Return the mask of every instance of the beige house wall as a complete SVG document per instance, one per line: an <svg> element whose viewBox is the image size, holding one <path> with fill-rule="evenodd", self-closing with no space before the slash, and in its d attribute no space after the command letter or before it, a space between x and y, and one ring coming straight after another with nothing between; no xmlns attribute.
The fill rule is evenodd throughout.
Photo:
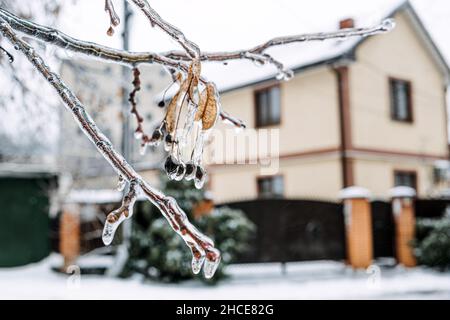
<svg viewBox="0 0 450 320"><path fill-rule="evenodd" d="M321 67L300 74L290 81L280 83L281 95L281 122L279 126L267 127L280 129L280 151L282 155L321 149L336 148L339 144L338 90L334 71L325 67ZM222 107L228 112L245 121L249 128L255 128L254 91L264 86L248 87L223 94L221 98ZM229 127L222 125L218 125L221 130ZM266 86L272 84L267 82Z"/></svg>
<svg viewBox="0 0 450 320"><path fill-rule="evenodd" d="M417 192L419 197L426 197L433 193L433 189L432 163L404 160L392 158L393 159L362 159L354 160L353 164L354 168L356 185L369 189L375 198L386 198L389 196L388 192L394 185L394 172L398 170L403 171L414 171L417 175Z"/></svg>
<svg viewBox="0 0 450 320"><path fill-rule="evenodd" d="M319 159L315 158L305 159L281 159L280 166L279 175L283 176L284 181L285 197L293 199L299 198L322 199L327 199L332 200L336 198L341 186L340 164L336 154L330 154ZM253 199L257 197L257 180L261 175L260 168L255 165L228 165L226 166L214 166L209 168L210 178L210 189L214 196L215 202L222 203Z"/></svg>
<svg viewBox="0 0 450 320"><path fill-rule="evenodd" d="M367 39L357 50L357 63L350 65L351 110L352 134L353 146L357 148L368 148L445 157L448 152L447 145L445 93L444 88L444 78L438 66L411 23L404 11L396 15L397 27L393 32ZM390 107L389 76L412 81L413 123L404 123L391 120Z"/></svg>

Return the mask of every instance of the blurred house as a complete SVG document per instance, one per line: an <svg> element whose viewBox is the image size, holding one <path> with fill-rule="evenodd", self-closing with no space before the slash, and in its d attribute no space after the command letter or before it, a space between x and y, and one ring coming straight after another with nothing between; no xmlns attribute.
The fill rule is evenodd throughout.
<svg viewBox="0 0 450 320"><path fill-rule="evenodd" d="M397 7L387 9L384 17L375 17L375 22L390 17L396 19L396 28L390 34L331 42L298 44L274 49L273 55L295 71L295 77L289 82L276 81L270 67L258 68L248 62L230 62L222 78L219 73L214 80L223 92L221 102L225 110L246 122L249 128L264 129L279 129L279 173L271 176L261 175L260 165L213 163L209 166L210 187L218 203L261 197L313 198L336 199L339 190L345 187L356 185L369 189L376 197L385 197L389 189L397 185L412 186L422 197L438 195L447 185L449 151L448 146L446 93L449 77L449 68L410 4L407 2ZM347 19L339 23L341 28L353 27L356 20L358 25L371 25L369 20ZM226 149L227 158L234 156L232 150Z"/></svg>
<svg viewBox="0 0 450 320"><path fill-rule="evenodd" d="M204 75L216 83L222 93L221 104L227 112L245 121L250 129L279 129L279 173L268 176L261 171L261 163L249 164L258 155L248 154L244 164L230 164L230 159L243 157L235 154L234 145L225 146L223 162L210 160L208 170L210 179L208 186L218 203L262 197L315 198L335 200L340 189L354 185L367 188L377 197L386 197L389 189L399 184L416 188L420 197L440 196L448 189L449 155L446 105L449 68L412 7L408 2L402 4L387 8L382 16L349 18L338 22L341 28L374 24L386 18L396 18L396 28L391 33L364 38L351 38L334 41L299 43L272 49L268 52L296 72L292 81L284 82L275 79L275 70L269 66L259 68L248 61L229 61L226 66L219 63L204 64L202 68ZM117 65L78 59L65 61L62 67L63 77L86 105L99 126L119 150L124 144L124 111L128 111L127 98L123 96L123 86L131 88L131 74L129 81L123 84L123 68ZM61 171L73 173L75 189L102 189L115 187L117 176L79 129L67 112L62 113ZM139 107L146 120L146 131L151 132L163 115L162 110L156 106L157 98L170 82L169 77L160 66L141 66L142 90L138 93ZM133 150L129 159L142 174L154 184L158 182L156 170L161 165L164 155L160 148L151 150L143 158L139 153L139 142L133 139ZM245 132L236 133L236 139L245 139ZM131 117L131 130L127 136L133 135L134 121ZM220 123L219 129L224 130L231 127ZM213 145L208 148L210 152L216 152Z"/></svg>

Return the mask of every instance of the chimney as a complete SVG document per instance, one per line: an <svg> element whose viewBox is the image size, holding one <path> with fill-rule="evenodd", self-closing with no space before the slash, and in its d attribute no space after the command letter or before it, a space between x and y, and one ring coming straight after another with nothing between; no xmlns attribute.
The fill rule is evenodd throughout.
<svg viewBox="0 0 450 320"><path fill-rule="evenodd" d="M348 19L341 20L339 23L339 28L341 29L354 28L355 26L354 19L350 18L346 18Z"/></svg>

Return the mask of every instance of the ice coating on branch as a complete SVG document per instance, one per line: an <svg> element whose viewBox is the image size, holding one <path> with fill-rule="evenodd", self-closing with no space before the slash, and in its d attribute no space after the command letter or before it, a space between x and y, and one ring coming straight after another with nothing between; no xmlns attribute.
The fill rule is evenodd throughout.
<svg viewBox="0 0 450 320"><path fill-rule="evenodd" d="M115 233L120 224L126 219L132 218L133 212L133 208L137 198L138 188L138 184L136 180L132 180L130 183L128 192L124 197L122 202L122 206L110 213L107 217L102 235L102 239L105 245L110 245L114 238Z"/></svg>
<svg viewBox="0 0 450 320"><path fill-rule="evenodd" d="M204 264L203 271L204 269L204 274L205 278L209 279L213 277L220 263L221 258L220 257L220 253L217 249L213 248L212 247L208 253L207 251L206 258Z"/></svg>
<svg viewBox="0 0 450 320"><path fill-rule="evenodd" d="M105 11L108 12L110 19L110 26L108 30L107 31L107 35L112 36L114 35L114 27L117 27L120 23L120 19L114 8L114 6L112 0L105 0Z"/></svg>
<svg viewBox="0 0 450 320"><path fill-rule="evenodd" d="M108 222L110 221L105 221L105 223L102 235L102 240L105 245L108 246L111 244L114 238L116 232L119 226L126 218L123 214L122 216L121 214L120 219L113 223Z"/></svg>
<svg viewBox="0 0 450 320"><path fill-rule="evenodd" d="M120 192L124 190L126 186L127 182L125 179L122 175L120 175L118 180L117 187L117 191L121 191Z"/></svg>
<svg viewBox="0 0 450 320"><path fill-rule="evenodd" d="M13 63L14 62L14 58L12 54L10 54L7 50L0 46L0 52L8 57L8 59L9 63Z"/></svg>

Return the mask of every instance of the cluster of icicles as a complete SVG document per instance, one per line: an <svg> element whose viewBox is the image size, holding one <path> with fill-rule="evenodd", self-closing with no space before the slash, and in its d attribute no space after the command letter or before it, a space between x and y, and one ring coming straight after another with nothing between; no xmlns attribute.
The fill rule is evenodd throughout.
<svg viewBox="0 0 450 320"><path fill-rule="evenodd" d="M173 97L167 107L166 115L160 125L155 129L150 138L142 140L142 132L136 130L136 138L141 139L141 152L145 152L147 146L156 146L163 144L168 154L164 164L164 169L169 179L179 181L184 179L189 181L194 180L195 187L199 189L203 188L206 178L206 172L202 164L204 146L210 132L216 123L220 112L220 105L218 91L213 83L200 83L200 62L194 60L190 65L186 77L180 72L174 76L174 81L179 87L178 91ZM158 106L164 107L165 103L163 99Z"/></svg>

